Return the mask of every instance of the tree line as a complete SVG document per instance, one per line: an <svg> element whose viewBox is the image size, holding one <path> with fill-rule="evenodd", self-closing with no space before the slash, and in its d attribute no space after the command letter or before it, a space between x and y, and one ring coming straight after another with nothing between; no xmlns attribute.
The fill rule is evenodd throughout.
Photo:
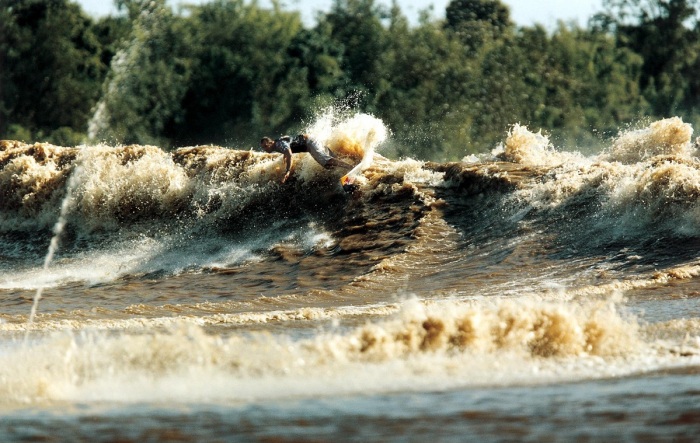
<svg viewBox="0 0 700 443"><path fill-rule="evenodd" d="M381 117L393 133L390 149L393 155L436 160L458 159L467 154L491 150L514 122L547 132L559 146L595 147L604 139L648 119L677 115L699 127L700 107L700 25L697 0L604 0L603 9L584 26L562 22L549 31L540 25L515 26L508 7L499 0L451 0L441 20L424 11L417 24L411 25L395 1L390 7L368 0L335 0L329 12L318 13L313 27L304 25L298 12L286 10L276 1L270 9L245 0L219 0L175 10L163 0L115 0L119 15L93 19L71 0L0 0L0 138L74 145L89 141L154 144L167 148L199 144L245 147L254 145L262 135L294 132L326 107L340 104Z"/></svg>

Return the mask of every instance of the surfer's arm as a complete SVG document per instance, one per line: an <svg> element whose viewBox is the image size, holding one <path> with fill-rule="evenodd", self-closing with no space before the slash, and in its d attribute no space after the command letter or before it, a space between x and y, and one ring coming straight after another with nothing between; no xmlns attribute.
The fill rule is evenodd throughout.
<svg viewBox="0 0 700 443"><path fill-rule="evenodd" d="M282 180L282 183L285 183L289 177L291 172L292 161L293 157L292 156L292 152L290 148L287 148L283 153L284 160L285 164L285 174Z"/></svg>
<svg viewBox="0 0 700 443"><path fill-rule="evenodd" d="M285 165L285 174L282 180L282 183L285 183L289 177L291 173L292 159L292 150L290 144L291 138L288 136L283 136L276 140L274 146L274 150L282 154Z"/></svg>

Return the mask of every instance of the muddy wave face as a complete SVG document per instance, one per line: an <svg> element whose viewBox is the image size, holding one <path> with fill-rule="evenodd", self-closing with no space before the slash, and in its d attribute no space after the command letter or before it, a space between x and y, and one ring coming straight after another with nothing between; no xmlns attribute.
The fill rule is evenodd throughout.
<svg viewBox="0 0 700 443"><path fill-rule="evenodd" d="M603 256L603 271L620 267L684 266L695 258L694 240L699 234L700 161L693 155L692 128L677 118L655 122L645 129L622 134L603 154L591 157L557 151L545 136L518 125L511 129L502 149L494 151L492 160L473 163L430 164L411 160L391 161L373 153L389 134L379 119L358 113L343 120L327 115L309 127L309 133L328 142L339 155L358 164L358 191L347 194L338 183L343 170L324 170L307 154L297 154L292 178L282 186L282 156L210 146L183 148L169 153L152 146L85 146L71 148L3 141L0 160L2 187L0 230L4 237L3 256L18 263L23 273L5 278L3 286L34 278L37 272L26 270L21 257L31 251L36 259L43 253L62 204L68 208L61 246L64 254L74 254L59 281L70 281L85 262L116 262L104 278L197 270L228 272L239 265L272 259L307 271L329 266L341 281L357 279L371 271L373 275L403 273L411 261L450 268L454 262L474 267L477 274L526 248L513 249L513 244L527 244L540 254L587 260ZM425 268L421 264L404 279L422 284ZM459 291L459 268L445 278L451 288ZM304 287L312 287L320 282L314 277ZM477 260L470 256L478 249L484 250Z"/></svg>
<svg viewBox="0 0 700 443"><path fill-rule="evenodd" d="M391 163L379 158L376 168L356 180L364 186L361 192L346 193L339 182L346 170L325 170L306 154L296 154L292 177L282 186L283 167L282 155L209 146L182 148L169 153L153 146L82 146L72 149L41 144L28 145L7 141L2 144L3 188L8 196L1 201L0 233L6 241L0 250L11 268L0 279L0 287L28 289L85 281L92 285L110 283L116 279L160 275L175 275L188 272L235 273L238 266L252 266L262 261L268 263L259 280L261 287L275 287L293 271L297 285L287 285L290 291L300 287L333 288L361 275L393 252L401 251L408 244L429 206L416 188L391 171ZM332 119L325 133L336 154L357 165L358 174L374 163L374 150L386 139L387 131L380 120L362 113L342 119ZM60 259L46 272L31 267L44 254L62 206L66 221L60 237Z"/></svg>
<svg viewBox="0 0 700 443"><path fill-rule="evenodd" d="M264 212L266 206L284 205L277 210L281 215L293 209L294 204L283 204L292 197L305 205L310 205L311 195L322 185L328 189L328 194L342 194L339 186L328 186L337 181L344 171L325 171L307 155L298 155L290 186L280 186L283 165L281 156L252 151L244 151L215 147L201 147L181 148L169 154L154 146L125 146L115 147L100 145L65 148L42 144L27 145L18 142L4 141L0 148L0 184L3 190L0 206L5 222L2 230L41 230L53 225L59 205L66 194L67 177L78 173L71 203L74 224L87 231L113 230L137 221L165 222L176 217L227 219L245 223L246 213ZM386 139L386 130L382 122L368 115L357 114L324 129L311 128L320 132L337 155L366 166L372 162L375 148Z"/></svg>
<svg viewBox="0 0 700 443"><path fill-rule="evenodd" d="M698 197L700 178L700 160L694 156L695 149L691 140L692 128L677 118L655 122L645 129L625 133L613 142L609 150L597 156L586 158L568 154L549 155L549 164L543 160L533 161L532 156L521 159L524 166L539 168L538 181L518 189L513 195L514 203L533 216L537 213L545 223L558 225L564 242L578 242L579 246L599 248L616 243L629 246L659 242L664 236L671 245L682 239L695 238L700 233ZM509 144L503 155L514 160L519 158L510 152L530 151L536 135L524 136L520 127L508 140ZM542 147L536 146L535 152L542 152Z"/></svg>
<svg viewBox="0 0 700 443"><path fill-rule="evenodd" d="M63 204L66 208L66 232L61 240L64 252L89 253L98 249L116 251L151 242L151 249L169 251L184 250L193 262L170 266L171 270L226 267L239 262L227 260L215 243L238 242L244 262L265 250L294 263L339 259L344 254L350 263L362 263L361 269L348 275L357 278L374 264L389 269L392 254L421 249L434 238L461 235L468 240L452 242L453 253L464 256L466 247L490 246L494 257L503 252L504 242L527 239L544 247L543 253L592 256L615 248L648 264L670 259L675 249L678 257L671 265L678 266L693 257L692 239L700 234L698 197L700 193L700 161L693 155L692 128L677 118L652 123L647 129L622 134L605 153L592 157L557 151L545 137L516 124L509 133L502 149L493 152L493 162L434 164L410 160L390 161L373 153L389 134L380 120L362 113L343 119L319 119L308 131L327 142L338 154L358 165L358 191L347 194L338 183L343 170L323 170L308 154L297 154L292 177L284 186L280 182L283 167L281 155L208 146L182 148L169 153L152 146L113 147L102 145L64 148L41 144L29 145L4 141L0 158L1 209L0 230L7 242L4 247L6 257L19 257L21 251L34 250L40 255Z"/></svg>
<svg viewBox="0 0 700 443"><path fill-rule="evenodd" d="M184 318L170 322L162 332L155 331L157 320L132 326L120 335L97 332L55 333L28 347L4 349L0 380L2 404L66 401L148 401L154 398L171 401L247 401L344 394L372 394L409 389L444 389L524 383L547 383L624 375L649 367L673 366L675 348L659 338L691 328L670 323L641 328L635 319L621 314L612 302L583 303L541 302L532 300L488 302L484 305L460 302L424 303L414 299L401 304L388 317L344 330L336 326L319 332L312 338L293 338L286 334L255 333L214 335L206 332L197 320ZM700 356L700 341L685 342L685 356ZM307 312L304 319L269 317L270 322L314 321L314 317ZM191 377L201 381L193 387Z"/></svg>
<svg viewBox="0 0 700 443"><path fill-rule="evenodd" d="M106 402L220 402L227 404L290 399L467 389L498 386L531 386L644 374L668 370L692 371L700 365L698 261L700 171L690 126L675 118L656 122L647 128L622 134L597 156L560 151L543 135L516 124L495 152L467 162L437 163L383 158L381 148L390 133L379 119L363 114L341 117L326 115L306 129L356 168L356 190L344 190L339 180L348 170L324 170L308 154L295 154L292 178L281 184L284 167L281 155L213 146L187 147L168 152L154 146L57 146L0 142L0 336L0 404L9 409L22 405ZM29 323L31 301L45 291ZM48 266L47 249L56 246Z"/></svg>

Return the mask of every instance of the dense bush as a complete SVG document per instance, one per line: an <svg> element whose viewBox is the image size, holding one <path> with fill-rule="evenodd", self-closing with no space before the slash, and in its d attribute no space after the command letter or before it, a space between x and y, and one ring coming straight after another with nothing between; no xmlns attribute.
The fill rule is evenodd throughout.
<svg viewBox="0 0 700 443"><path fill-rule="evenodd" d="M243 0L216 0L176 12L163 0L116 0L120 16L92 19L70 0L0 0L0 137L50 141L61 145L90 141L158 144L165 147L209 143L240 147L252 146L262 135L296 130L322 107L335 102L349 103L384 120L393 132L391 151L396 155L438 160L453 159L494 148L514 122L549 132L560 146L591 147L638 120L676 115L700 124L700 33L696 0L609 0L586 28L562 23L552 31L539 26L517 27L511 20L508 7L498 0L451 0L443 20L433 20L425 13L418 25L410 26L398 6L387 8L370 0L336 0L329 12L319 14L313 27L304 26L298 13L284 10L276 2L271 10Z"/></svg>

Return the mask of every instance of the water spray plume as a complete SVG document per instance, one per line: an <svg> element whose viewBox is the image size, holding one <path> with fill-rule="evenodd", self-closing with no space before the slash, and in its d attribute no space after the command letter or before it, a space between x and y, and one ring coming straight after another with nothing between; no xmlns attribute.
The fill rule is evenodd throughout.
<svg viewBox="0 0 700 443"><path fill-rule="evenodd" d="M43 267L44 271L48 270L51 263L59 246L61 236L67 223L67 217L69 213L73 199L73 192L79 186L82 169L80 166L76 166L69 179L67 186L66 194L61 204L59 217L53 229L53 236L50 242L49 248L44 260ZM39 302L41 300L44 288L42 284L37 290L33 299L33 302L28 321L28 325L32 325L36 316ZM27 334L30 332L28 327Z"/></svg>

